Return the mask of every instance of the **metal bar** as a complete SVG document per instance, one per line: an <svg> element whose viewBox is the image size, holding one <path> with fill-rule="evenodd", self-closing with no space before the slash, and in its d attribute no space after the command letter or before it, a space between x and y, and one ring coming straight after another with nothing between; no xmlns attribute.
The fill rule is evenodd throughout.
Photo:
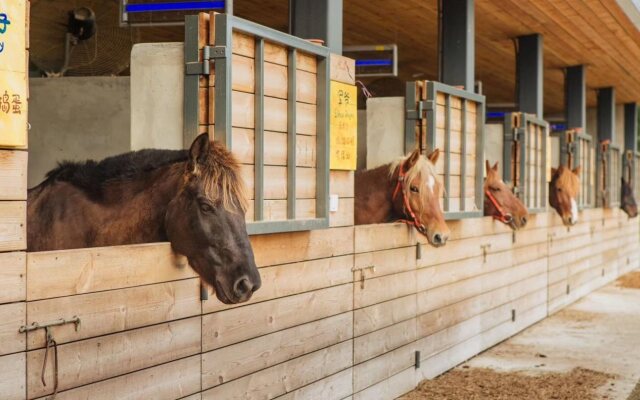
<svg viewBox="0 0 640 400"><path fill-rule="evenodd" d="M476 207L482 216L482 213L484 200L483 189L482 171L484 160L485 130L485 122L486 112L485 97L481 95L479 99L476 103L476 150L476 164L475 171L479 171L476 177L475 197L476 203Z"/></svg>
<svg viewBox="0 0 640 400"><path fill-rule="evenodd" d="M530 142L528 125L526 115L524 112L521 116L521 120L519 129L520 133L518 138L520 145L520 160L519 158L520 177L519 194L518 196L523 203L527 204L528 187L530 175L530 171L526 168L527 164Z"/></svg>
<svg viewBox="0 0 640 400"><path fill-rule="evenodd" d="M328 227L329 209L329 183L330 175L329 171L330 161L330 135L329 108L328 104L330 99L330 60L328 55L318 60L317 75L316 128L316 141L317 150L316 161L317 165L316 182L316 216L320 218L324 218Z"/></svg>
<svg viewBox="0 0 640 400"><path fill-rule="evenodd" d="M440 24L442 28L439 39L442 59L440 65L440 80L448 85L462 86L470 92L474 92L475 76L475 0L447 0L442 2L442 11Z"/></svg>
<svg viewBox="0 0 640 400"><path fill-rule="evenodd" d="M603 88L598 90L597 99L597 136L599 141L610 140L613 144L615 141L615 88L611 87Z"/></svg>
<svg viewBox="0 0 640 400"><path fill-rule="evenodd" d="M534 166L535 176L533 192L534 192L534 200L533 204L536 208L540 207L539 193L540 187L544 185L544 181L540 178L541 172L544 172L544 170L541 171L538 166L540 165L541 161L541 153L538 152L541 146L541 143L542 127L532 124L534 128L535 143L534 148L535 159L533 164Z"/></svg>
<svg viewBox="0 0 640 400"><path fill-rule="evenodd" d="M576 65L578 66L568 67L566 71L565 82L566 119L569 129L582 128L586 128L586 69L584 65Z"/></svg>
<svg viewBox="0 0 640 400"><path fill-rule="evenodd" d="M503 163L502 167L503 171L503 180L510 182L516 187L514 180L513 172L511 168L512 156L515 148L514 139L513 113L506 113L504 117L503 126Z"/></svg>
<svg viewBox="0 0 640 400"><path fill-rule="evenodd" d="M329 224L328 218L323 217L323 218L283 221L258 221L247 224L247 233L250 235L254 235L270 233L290 232L299 231L304 231L328 228Z"/></svg>
<svg viewBox="0 0 640 400"><path fill-rule="evenodd" d="M532 114L540 118L544 117L543 116L543 36L539 34L532 34L518 37L518 49L516 62L518 99L519 111Z"/></svg>
<svg viewBox="0 0 640 400"><path fill-rule="evenodd" d="M255 72L254 118L255 120L254 141L254 221L260 221L264 219L264 116L264 48L265 44L263 38L256 38L255 47L255 60L254 64Z"/></svg>
<svg viewBox="0 0 640 400"><path fill-rule="evenodd" d="M214 133L215 139L229 149L232 149L232 57L231 50L233 46L233 38L232 34L233 24L233 17L223 14L215 14L215 46L224 46L230 51L225 51L224 57L216 58L215 63L215 86L214 90L215 94L215 120Z"/></svg>
<svg viewBox="0 0 640 400"><path fill-rule="evenodd" d="M454 220L470 218L474 218L483 217L483 212L482 210L480 211L464 211L444 212L445 220Z"/></svg>
<svg viewBox="0 0 640 400"><path fill-rule="evenodd" d="M466 116L467 100L463 98L461 100L461 118L462 116L461 125L461 157L460 164L461 162L460 183L460 210L465 212L466 208L466 151L467 147L466 128Z"/></svg>
<svg viewBox="0 0 640 400"><path fill-rule="evenodd" d="M296 78L296 71L297 67L296 56L296 50L290 48L288 52L288 94L287 101L288 123L287 148L287 219L296 219L296 149L297 145L296 140L297 129L296 118L296 99L297 95Z"/></svg>
<svg viewBox="0 0 640 400"><path fill-rule="evenodd" d="M445 93L445 144L444 142L445 152L444 180L445 192L446 194L444 198L444 210L449 212L450 208L450 171L451 155L450 151L451 131L451 108L450 99L451 95ZM460 140L464 140L463 136Z"/></svg>
<svg viewBox="0 0 640 400"><path fill-rule="evenodd" d="M465 98L472 101L477 102L485 102L485 96L483 95L461 89L440 82L432 81L427 82L433 86L434 90L438 92L449 94L459 97Z"/></svg>
<svg viewBox="0 0 640 400"><path fill-rule="evenodd" d="M547 149L549 130L549 126L546 122L544 125L544 136L542 139L543 143L542 158L542 197L541 195L542 203L539 209L546 210L548 203L548 195L547 191L548 187L546 179L546 172L548 167L547 162Z"/></svg>
<svg viewBox="0 0 640 400"><path fill-rule="evenodd" d="M229 15L233 15L233 0L225 0L225 8L224 13Z"/></svg>
<svg viewBox="0 0 640 400"><path fill-rule="evenodd" d="M189 148L194 139L198 136L199 130L199 85L200 75L189 75L185 74L184 80L183 127L183 148ZM189 63L197 63L199 60L198 37L199 27L199 19L198 15L187 15L185 18L184 56L185 66Z"/></svg>
<svg viewBox="0 0 640 400"><path fill-rule="evenodd" d="M411 152L416 146L416 127L420 117L417 113L416 85L415 81L406 82L405 99L405 143L404 148L405 154ZM416 119L412 119L414 112Z"/></svg>
<svg viewBox="0 0 640 400"><path fill-rule="evenodd" d="M309 39L322 39L334 54L342 54L343 18L342 19L343 0L289 0L289 20L290 34Z"/></svg>

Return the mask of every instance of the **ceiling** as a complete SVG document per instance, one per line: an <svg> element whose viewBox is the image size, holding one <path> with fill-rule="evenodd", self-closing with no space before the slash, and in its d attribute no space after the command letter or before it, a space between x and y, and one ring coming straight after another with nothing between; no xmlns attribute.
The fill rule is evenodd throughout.
<svg viewBox="0 0 640 400"><path fill-rule="evenodd" d="M615 0L476 0L476 79L481 80L489 104L514 102L515 62L514 37L538 32L544 36L545 111L547 115L563 111L563 67L580 64L587 64L588 106L595 106L597 87L616 86L618 103L640 101L640 33ZM437 79L437 0L344 0L344 45L383 44L398 44L400 80ZM31 19L32 55L36 58L40 49L51 51L51 45L57 46L54 53L58 58L62 56L61 39L51 39L52 23L50 18L53 7L68 9L96 0L32 0ZM235 15L284 31L288 28L288 0L234 0ZM140 41L183 41L183 27L149 28L128 32L129 47ZM113 54L106 53L106 61L113 60ZM100 0L109 4L117 0ZM396 88L402 85L398 80Z"/></svg>

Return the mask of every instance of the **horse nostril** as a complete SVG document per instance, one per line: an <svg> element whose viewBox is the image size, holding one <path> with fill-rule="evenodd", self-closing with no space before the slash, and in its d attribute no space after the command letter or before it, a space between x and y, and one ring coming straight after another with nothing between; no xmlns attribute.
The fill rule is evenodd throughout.
<svg viewBox="0 0 640 400"><path fill-rule="evenodd" d="M442 244L444 243L441 234L437 233L433 235L433 243L436 244Z"/></svg>
<svg viewBox="0 0 640 400"><path fill-rule="evenodd" d="M237 297L241 298L245 296L246 294L254 292L253 291L253 286L247 277L242 277L237 280L236 281L234 285L234 293Z"/></svg>
<svg viewBox="0 0 640 400"><path fill-rule="evenodd" d="M522 226L525 226L527 222L527 218L525 217L523 217L521 218Z"/></svg>

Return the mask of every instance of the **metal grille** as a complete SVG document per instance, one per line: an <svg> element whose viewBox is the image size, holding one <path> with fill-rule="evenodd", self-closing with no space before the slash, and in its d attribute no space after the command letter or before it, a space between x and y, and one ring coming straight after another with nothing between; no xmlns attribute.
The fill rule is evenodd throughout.
<svg viewBox="0 0 640 400"><path fill-rule="evenodd" d="M596 177L597 187L596 206L610 208L620 205L620 188L621 166L621 156L619 147L606 143L600 143L598 150L597 159Z"/></svg>
<svg viewBox="0 0 640 400"><path fill-rule="evenodd" d="M567 166L572 169L581 165L580 180L580 189L578 201L578 205L579 209L591 208L595 205L594 190L596 182L595 171L595 148L591 135L574 130L570 130L559 134L560 142L560 163Z"/></svg>
<svg viewBox="0 0 640 400"><path fill-rule="evenodd" d="M423 154L437 148L444 152L444 162L438 162L436 169L441 177L445 188L442 204L446 219L456 219L482 216L484 197L482 193L483 178L482 171L484 147L485 97L481 95L433 81L407 82L406 89L405 151L410 152L418 146Z"/></svg>
<svg viewBox="0 0 640 400"><path fill-rule="evenodd" d="M255 73L253 147L254 156L253 163L253 221L247 223L248 234L257 234L315 229L328 227L329 181L329 97L330 65L328 49L299 38L226 14L211 14L213 43L209 43L208 37L203 38L204 25L210 22L201 16L187 16L185 30L185 89L184 132L185 146L189 144L198 133L210 131L208 126L199 125L203 119L202 103L210 96L202 94L202 75L214 80L211 88L213 105L209 123L213 121L213 137L233 152L233 100L236 92L232 90L232 54L241 43L234 44L234 31L250 36L254 42L255 51L253 68ZM265 183L268 179L265 173L265 152L265 116L265 82L265 43L285 46L287 53L287 59L286 188L286 218L278 220L265 220ZM296 65L298 52L314 56L317 63L316 73L315 136L315 217L296 217L296 184L301 182L302 176L296 179L301 169L296 164L298 102L296 90L299 72Z"/></svg>
<svg viewBox="0 0 640 400"><path fill-rule="evenodd" d="M513 185L514 193L520 198L531 213L544 212L547 206L547 187L546 172L547 166L546 151L549 128L548 123L532 114L522 113L506 113L504 121L503 177L506 181L510 181Z"/></svg>

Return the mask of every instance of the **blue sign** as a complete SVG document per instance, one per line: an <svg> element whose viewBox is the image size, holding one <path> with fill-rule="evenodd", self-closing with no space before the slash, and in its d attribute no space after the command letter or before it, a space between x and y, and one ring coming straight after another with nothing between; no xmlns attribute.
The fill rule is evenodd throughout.
<svg viewBox="0 0 640 400"><path fill-rule="evenodd" d="M224 1L179 1L175 2L155 3L125 4L125 11L128 13L157 12L184 11L211 10L214 9L224 9L225 3Z"/></svg>

